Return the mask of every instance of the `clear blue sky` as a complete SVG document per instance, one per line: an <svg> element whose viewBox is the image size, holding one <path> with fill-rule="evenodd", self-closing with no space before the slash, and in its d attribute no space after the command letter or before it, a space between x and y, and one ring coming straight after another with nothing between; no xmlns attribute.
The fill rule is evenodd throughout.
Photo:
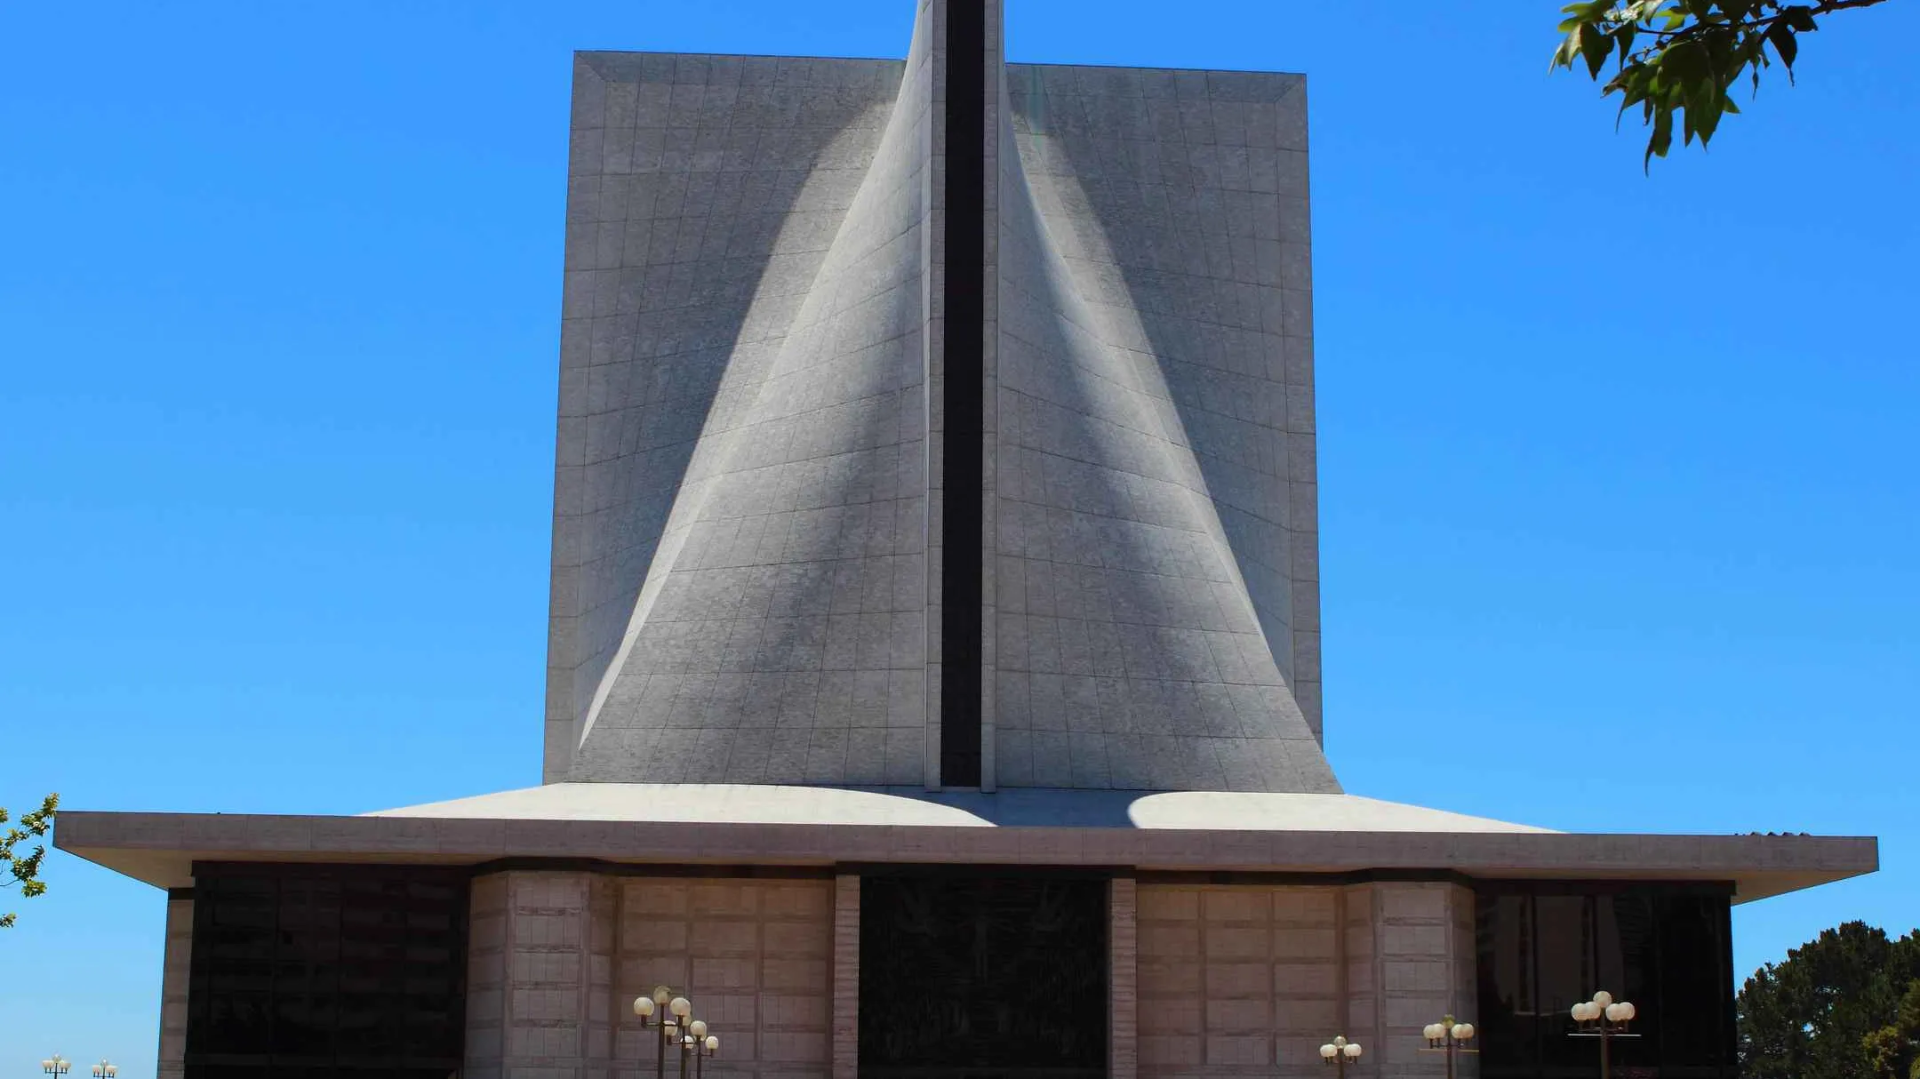
<svg viewBox="0 0 1920 1079"><path fill-rule="evenodd" d="M1920 920L1916 700L1920 700L1920 354L1913 337L1915 139L1920 4L1844 14L1804 45L1799 88L1774 79L1706 156L1687 149L1642 177L1637 128L1620 133L1589 83L1546 75L1558 0L1485 6L1203 0L1012 0L1008 39L1013 60L1292 70L1310 75L1323 503L1328 750L1350 791L1565 829L1880 834L1881 874L1737 911L1743 972L1845 918L1906 930ZM593 48L895 56L905 50L910 0L462 3L8 5L0 23L0 803L15 807L55 788L72 808L351 813L538 782L569 51ZM0 941L0 1074L20 1074L53 1049L83 1063L110 1054L130 1079L153 1074L162 896L90 865L58 856L46 868L54 891Z"/></svg>

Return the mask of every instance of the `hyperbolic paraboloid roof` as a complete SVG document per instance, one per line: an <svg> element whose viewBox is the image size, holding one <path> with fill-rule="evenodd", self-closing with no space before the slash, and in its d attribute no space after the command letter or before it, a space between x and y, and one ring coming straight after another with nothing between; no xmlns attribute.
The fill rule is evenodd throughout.
<svg viewBox="0 0 1920 1079"><path fill-rule="evenodd" d="M1316 489L1304 84L1297 75L1005 65L995 4L923 3L905 62L585 52L577 59L569 193L546 755L546 780L1330 793L1340 789L1321 751Z"/></svg>

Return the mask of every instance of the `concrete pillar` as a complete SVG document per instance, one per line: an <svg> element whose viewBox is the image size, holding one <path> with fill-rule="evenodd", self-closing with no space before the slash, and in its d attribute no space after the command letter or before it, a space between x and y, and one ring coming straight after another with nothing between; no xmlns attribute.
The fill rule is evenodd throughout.
<svg viewBox="0 0 1920 1079"><path fill-rule="evenodd" d="M1479 1024L1478 1004L1479 992L1477 968L1477 916L1476 897L1472 889L1454 884L1448 891L1448 905L1451 930L1449 964L1452 976L1450 1013L1459 1021ZM1467 1055L1456 1059L1455 1073L1458 1079L1479 1079L1479 1056Z"/></svg>
<svg viewBox="0 0 1920 1079"><path fill-rule="evenodd" d="M583 872L514 872L479 877L473 882L470 904L466 1074L473 1079L551 1079L556 1076L605 1077L611 1074L611 986L614 910L611 881Z"/></svg>
<svg viewBox="0 0 1920 1079"><path fill-rule="evenodd" d="M1379 980L1377 954L1375 896L1372 884L1341 887L1340 915L1341 941L1339 988L1345 1006L1341 1032L1370 1052L1379 1048L1381 1030L1377 997Z"/></svg>
<svg viewBox="0 0 1920 1079"><path fill-rule="evenodd" d="M158 1079L183 1079L187 1020L194 905L190 890L169 891L166 906L162 998L157 1069Z"/></svg>
<svg viewBox="0 0 1920 1079"><path fill-rule="evenodd" d="M834 897L831 1045L831 1079L858 1079L860 953L860 914L861 880L857 874L840 874L835 879Z"/></svg>
<svg viewBox="0 0 1920 1079"><path fill-rule="evenodd" d="M1109 972L1110 986L1108 1072L1109 1079L1136 1079L1139 1070L1138 1035L1138 953L1137 884L1133 877L1116 877L1110 883L1109 914Z"/></svg>
<svg viewBox="0 0 1920 1079"><path fill-rule="evenodd" d="M1350 1037L1361 1042L1384 1076L1443 1076L1446 1066L1442 1054L1422 1052L1421 1028L1449 1013L1464 1021L1475 1020L1474 896L1470 889L1446 882L1381 882L1347 888L1347 961ZM1478 1074L1476 1057L1462 1056L1456 1062L1456 1076L1471 1079Z"/></svg>

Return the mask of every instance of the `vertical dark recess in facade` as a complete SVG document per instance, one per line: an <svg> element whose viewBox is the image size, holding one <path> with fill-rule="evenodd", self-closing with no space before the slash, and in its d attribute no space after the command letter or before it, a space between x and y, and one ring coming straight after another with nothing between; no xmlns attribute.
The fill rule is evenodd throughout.
<svg viewBox="0 0 1920 1079"><path fill-rule="evenodd" d="M1477 893L1478 1038L1482 1079L1553 1079L1596 1072L1598 1047L1591 1039L1570 1037L1569 1007L1602 987L1639 1007L1632 1034L1611 1047L1614 1074L1658 1075L1662 1079L1730 1079L1738 1074L1731 957L1730 886L1713 884L1642 884L1579 882L1483 882Z"/></svg>
<svg viewBox="0 0 1920 1079"><path fill-rule="evenodd" d="M858 1072L861 1079L1102 1079L1107 1074L1109 881L1100 877L1050 874L981 877L973 866L968 871L864 875L861 881Z"/></svg>
<svg viewBox="0 0 1920 1079"><path fill-rule="evenodd" d="M978 786L981 780L982 538L984 371L984 175L986 4L980 0L950 0L947 9L947 51L944 265L944 439L942 452L941 783L946 786Z"/></svg>
<svg viewBox="0 0 1920 1079"><path fill-rule="evenodd" d="M384 1079L444 1079L464 1066L469 881L465 869L438 867L196 863L185 1064L186 1079L317 1079L345 1075Z"/></svg>

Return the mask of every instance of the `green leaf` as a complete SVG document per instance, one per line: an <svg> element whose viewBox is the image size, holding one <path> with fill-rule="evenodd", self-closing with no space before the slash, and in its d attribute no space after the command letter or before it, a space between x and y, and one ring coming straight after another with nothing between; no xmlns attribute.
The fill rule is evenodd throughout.
<svg viewBox="0 0 1920 1079"><path fill-rule="evenodd" d="M1812 15L1812 9L1804 5L1791 5L1782 9L1780 21L1788 23L1795 31L1817 31L1817 26Z"/></svg>
<svg viewBox="0 0 1920 1079"><path fill-rule="evenodd" d="M1599 74L1612 51L1612 42L1610 38L1601 33L1584 33L1580 40L1580 48L1589 69L1590 78L1597 80Z"/></svg>
<svg viewBox="0 0 1920 1079"><path fill-rule="evenodd" d="M1561 21L1558 28L1563 32L1570 32L1576 25L1598 23L1604 19L1612 0L1585 0L1585 2L1570 4L1560 10L1569 17Z"/></svg>
<svg viewBox="0 0 1920 1079"><path fill-rule="evenodd" d="M1772 44L1782 62L1790 72L1797 57L1797 41L1794 30L1786 24L1784 20L1778 20L1768 26L1765 36L1766 41Z"/></svg>
<svg viewBox="0 0 1920 1079"><path fill-rule="evenodd" d="M1662 54L1659 64L1663 75L1677 82L1688 84L1706 72L1706 52L1696 40L1684 40L1670 45Z"/></svg>
<svg viewBox="0 0 1920 1079"><path fill-rule="evenodd" d="M1672 111L1670 107L1662 107L1654 115L1653 128L1643 160L1643 172L1650 167L1650 161L1653 156L1665 157L1670 147L1672 135Z"/></svg>
<svg viewBox="0 0 1920 1079"><path fill-rule="evenodd" d="M1722 114L1721 102L1717 100L1708 100L1697 105L1688 105L1688 116L1703 145L1707 145L1716 129Z"/></svg>
<svg viewBox="0 0 1920 1079"><path fill-rule="evenodd" d="M1620 60L1623 65L1627 62L1637 33L1637 29L1633 22L1626 22L1614 33L1614 39L1617 44Z"/></svg>

